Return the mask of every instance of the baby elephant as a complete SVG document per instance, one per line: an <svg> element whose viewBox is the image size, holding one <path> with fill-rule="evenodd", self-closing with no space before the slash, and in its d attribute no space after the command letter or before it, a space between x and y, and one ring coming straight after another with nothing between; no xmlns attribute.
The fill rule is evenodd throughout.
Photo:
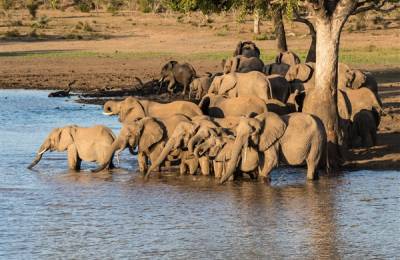
<svg viewBox="0 0 400 260"><path fill-rule="evenodd" d="M98 125L86 128L73 125L53 129L40 147L35 159L28 167L29 170L34 167L41 159L43 154L47 151L55 151L62 152L67 150L68 154L68 165L70 170L80 170L81 161L95 162L102 164L107 160L106 155L111 146L114 141L115 137L111 129L104 126ZM114 167L111 161L107 167Z"/></svg>
<svg viewBox="0 0 400 260"><path fill-rule="evenodd" d="M379 115L376 111L374 111L363 109L354 115L351 129L352 145L354 147L362 146L363 147L371 147L376 145L377 126L377 122Z"/></svg>
<svg viewBox="0 0 400 260"><path fill-rule="evenodd" d="M213 75L209 74L208 75L197 78L196 78L190 83L189 88L189 99L191 99L193 91L194 92L196 92L195 100L199 100L207 93L212 81L212 76Z"/></svg>

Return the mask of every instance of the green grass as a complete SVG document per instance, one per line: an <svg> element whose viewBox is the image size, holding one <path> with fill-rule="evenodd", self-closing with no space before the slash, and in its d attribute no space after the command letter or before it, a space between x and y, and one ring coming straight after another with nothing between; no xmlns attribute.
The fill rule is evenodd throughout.
<svg viewBox="0 0 400 260"><path fill-rule="evenodd" d="M114 52L110 53L89 51L40 51L4 52L0 52L0 59L3 57L46 58L71 58L102 57L120 59L133 59L139 60L146 59L169 58L182 61L187 60L202 60L219 61L232 55L232 51L206 52L198 52L187 54L168 52ZM400 48L378 48L374 46L368 46L368 47L356 49L342 49L340 52L340 62L355 65L400 65ZM266 63L272 62L275 57L275 53L271 52L267 52L262 55L262 60ZM305 50L294 50L304 62L307 52Z"/></svg>

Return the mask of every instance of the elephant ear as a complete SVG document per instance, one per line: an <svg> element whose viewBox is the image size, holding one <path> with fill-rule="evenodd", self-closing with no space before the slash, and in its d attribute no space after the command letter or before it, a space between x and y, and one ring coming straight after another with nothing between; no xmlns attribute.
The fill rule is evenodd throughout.
<svg viewBox="0 0 400 260"><path fill-rule="evenodd" d="M353 89L357 89L361 87L365 84L366 79L366 75L360 70L353 70L354 74L353 82L352 83L352 87Z"/></svg>
<svg viewBox="0 0 400 260"><path fill-rule="evenodd" d="M285 76L285 79L289 82L290 82L294 81L297 77L298 65L294 65L296 66L290 66L288 71L287 72Z"/></svg>
<svg viewBox="0 0 400 260"><path fill-rule="evenodd" d="M142 124L142 126L141 133L139 141L138 149L141 151L149 151L150 148L155 144L161 141L163 137L164 133L159 123L154 120L153 118L147 117L142 119L137 123Z"/></svg>
<svg viewBox="0 0 400 260"><path fill-rule="evenodd" d="M295 64L297 74L296 78L303 82L307 82L311 77L313 73L313 68L309 66L306 64L297 64L296 66Z"/></svg>
<svg viewBox="0 0 400 260"><path fill-rule="evenodd" d="M233 56L241 55L242 51L243 43L240 41L239 41L233 54Z"/></svg>
<svg viewBox="0 0 400 260"><path fill-rule="evenodd" d="M256 119L263 122L264 126L260 136L259 145L259 149L260 151L264 151L271 147L274 143L282 137L286 130L287 125L286 124L277 114L269 112L266 113L262 114L261 114L256 117Z"/></svg>
<svg viewBox="0 0 400 260"><path fill-rule="evenodd" d="M58 149L58 150L63 151L67 149L68 147L69 146L74 143L74 138L76 134L76 126L74 125L70 125L72 126L69 126L61 128L60 129L58 132L58 141L56 137L55 140L55 147L59 148Z"/></svg>
<svg viewBox="0 0 400 260"><path fill-rule="evenodd" d="M133 111L135 111L135 114L139 117L137 118L142 118L146 116L145 113L144 109L140 101L132 97L128 97L121 103L120 107L120 111L119 118L120 116L120 121L123 122L126 120L127 120L127 116Z"/></svg>
<svg viewBox="0 0 400 260"><path fill-rule="evenodd" d="M235 77L230 74L227 74L229 75L225 75L222 79L221 77L221 84L218 93L222 95L227 93L236 86L237 82L235 78Z"/></svg>
<svg viewBox="0 0 400 260"><path fill-rule="evenodd" d="M283 53L281 52L276 56L275 60L275 64L276 63L280 64L282 60Z"/></svg>
<svg viewBox="0 0 400 260"><path fill-rule="evenodd" d="M230 72L234 72L238 71L240 63L240 58L241 57L237 56L232 59L231 68Z"/></svg>

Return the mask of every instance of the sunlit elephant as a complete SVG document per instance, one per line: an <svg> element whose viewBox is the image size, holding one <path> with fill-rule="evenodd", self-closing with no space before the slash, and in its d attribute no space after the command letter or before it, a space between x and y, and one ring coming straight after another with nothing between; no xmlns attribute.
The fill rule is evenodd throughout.
<svg viewBox="0 0 400 260"><path fill-rule="evenodd" d="M161 70L159 83L161 84L165 81L169 82L167 90L172 94L174 90L175 84L179 84L183 86L183 90L182 94L185 96L186 90L193 79L196 78L196 72L192 65L185 63L181 64L176 61L170 61L164 65Z"/></svg>
<svg viewBox="0 0 400 260"><path fill-rule="evenodd" d="M250 41L243 41L245 42L239 41L241 42L238 42L237 46L233 54L234 57L238 55L242 55L246 57L255 57L259 58L260 56L260 51L259 49L254 42Z"/></svg>
<svg viewBox="0 0 400 260"><path fill-rule="evenodd" d="M239 72L244 73L252 71L258 71L262 72L264 67L264 63L259 58L255 57L248 57L241 55L237 55L239 56L232 57L227 60L222 62L223 66L223 70L224 74L226 74L232 72Z"/></svg>
<svg viewBox="0 0 400 260"><path fill-rule="evenodd" d="M352 119L355 115L355 114L364 109L369 110L376 110L379 114L383 114L383 111L382 106L380 101L377 97L370 89L366 88L353 89L349 88L343 88L341 92L342 94L346 95L350 102L351 106L350 111L351 117Z"/></svg>
<svg viewBox="0 0 400 260"><path fill-rule="evenodd" d="M112 131L107 127L99 125L87 128L74 125L71 125L60 128L54 128L41 145L33 162L29 165L29 169L33 168L41 159L43 154L47 151L56 151L60 152L67 151L68 155L68 167L72 170L80 170L81 166L81 161L96 162L106 168L113 167L112 160L114 153L109 154L107 153L113 144L115 137Z"/></svg>
<svg viewBox="0 0 400 260"><path fill-rule="evenodd" d="M212 117L223 118L229 116L240 116L249 115L253 113L258 114L263 113L267 111L265 101L255 96L244 96L234 97L230 98L225 96L212 94L206 94L202 99L199 104L199 106L204 114Z"/></svg>
<svg viewBox="0 0 400 260"><path fill-rule="evenodd" d="M187 121L179 123L169 137L164 147L151 162L152 162L147 172L145 177L147 178L150 176L151 172L159 168L159 167L167 158L167 157L171 152L180 149L184 154L184 158L192 159L193 151L188 149L189 141L198 129L200 126L193 121ZM200 166L202 174L207 176L209 173L209 164L208 160L205 156L204 158L199 158L197 162ZM188 163L197 163L194 159L193 162L187 162L181 163L180 170L183 175L186 171L186 167ZM193 174L197 167L194 166L192 167L189 166L190 173ZM209 133L210 135L216 133Z"/></svg>
<svg viewBox="0 0 400 260"><path fill-rule="evenodd" d="M375 93L375 94L379 99L378 92L378 84L374 76L369 72L364 72L358 69L353 69L354 76L352 81L351 82L351 88L356 89L363 87L368 88Z"/></svg>
<svg viewBox="0 0 400 260"><path fill-rule="evenodd" d="M363 109L355 114L351 126L351 146L354 147L362 146L363 147L371 147L376 145L377 127L377 117L379 116L377 112L373 110L369 110Z"/></svg>
<svg viewBox="0 0 400 260"><path fill-rule="evenodd" d="M263 72L267 75L277 74L282 76L285 77L287 72L289 71L290 65L289 65L285 63L272 63L270 64L266 64L263 69Z"/></svg>
<svg viewBox="0 0 400 260"><path fill-rule="evenodd" d="M175 129L178 124L182 122L191 122L188 117L181 115L174 115L164 119L158 118L147 117L128 123L124 123L119 135L107 152L107 159L111 161L111 155L115 153L118 154L128 147L133 151L136 147L138 151L138 158L139 170L141 173L145 173L147 169L148 159L152 162L158 157L169 137ZM105 163L93 171L97 172L102 170L106 167ZM177 157L179 156L179 151L173 151L176 153L170 153Z"/></svg>
<svg viewBox="0 0 400 260"><path fill-rule="evenodd" d="M302 63L301 62L300 57L299 59L298 55L291 51L287 51L285 52L281 52L276 56L275 61L277 63L283 63L287 64L291 66L298 64Z"/></svg>
<svg viewBox="0 0 400 260"><path fill-rule="evenodd" d="M231 73L221 76L215 77L208 92L210 94L214 94L225 95L230 97L247 96L255 95L265 101L272 98L277 99L285 103L289 95L290 86L283 76L275 75L267 76L260 72L256 71L245 73Z"/></svg>
<svg viewBox="0 0 400 260"><path fill-rule="evenodd" d="M260 167L259 175L264 179L268 181L271 170L278 165L279 161L285 162L290 165L299 165L305 162L307 165L307 179L313 180L318 177L316 170L320 159L323 153L326 141L326 135L324 127L320 120L308 114L302 113L294 113L280 117L274 113L266 113L253 118L242 118L236 129L236 137L234 145L232 149L231 159L227 166L226 173L221 179L221 183L225 182L235 172L237 163L243 153L244 149L250 146L257 148L261 154L259 163Z"/></svg>
<svg viewBox="0 0 400 260"><path fill-rule="evenodd" d="M200 77L193 79L189 86L189 99L191 99L194 92L196 93L195 99L198 100L199 100L207 93L213 79L211 74L208 74L208 75Z"/></svg>
<svg viewBox="0 0 400 260"><path fill-rule="evenodd" d="M202 115L200 108L195 104L191 102L185 101L175 101L165 104L147 100L140 100L133 97L129 97L122 101L109 101L104 104L103 110L103 114L108 115L119 115L119 119L121 123L128 122L132 122L139 118L148 117L165 118L177 114L181 114L190 117Z"/></svg>

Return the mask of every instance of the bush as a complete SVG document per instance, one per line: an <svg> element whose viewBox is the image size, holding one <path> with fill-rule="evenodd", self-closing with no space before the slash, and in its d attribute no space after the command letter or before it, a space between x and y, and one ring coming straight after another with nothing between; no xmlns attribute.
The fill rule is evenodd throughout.
<svg viewBox="0 0 400 260"><path fill-rule="evenodd" d="M12 8L13 6L13 0L1 0L0 2L2 7L3 7L4 10L8 10Z"/></svg>
<svg viewBox="0 0 400 260"><path fill-rule="evenodd" d="M84 22L80 21L76 24L75 29L80 30L87 32L93 32L94 30L88 22Z"/></svg>
<svg viewBox="0 0 400 260"><path fill-rule="evenodd" d="M110 12L114 14L118 12L124 5L124 0L110 0L107 10Z"/></svg>
<svg viewBox="0 0 400 260"><path fill-rule="evenodd" d="M43 29L48 27L48 24L50 20L50 18L49 18L45 15L43 16L41 16L38 20L33 22L31 25L32 28L36 28Z"/></svg>
<svg viewBox="0 0 400 260"><path fill-rule="evenodd" d="M21 35L17 29L12 30L8 31L5 33L6 38L7 37L17 37L21 36Z"/></svg>
<svg viewBox="0 0 400 260"><path fill-rule="evenodd" d="M95 5L92 0L74 0L74 2L78 8L81 12L89 12L94 9L95 9Z"/></svg>
<svg viewBox="0 0 400 260"><path fill-rule="evenodd" d="M276 37L274 33L261 33L263 34L255 35L254 34L253 39L256 40L260 41L269 40L276 40Z"/></svg>
<svg viewBox="0 0 400 260"><path fill-rule="evenodd" d="M37 1L35 0L33 0L29 2L26 6L32 18L32 19L36 18L38 8L39 8L41 4Z"/></svg>

